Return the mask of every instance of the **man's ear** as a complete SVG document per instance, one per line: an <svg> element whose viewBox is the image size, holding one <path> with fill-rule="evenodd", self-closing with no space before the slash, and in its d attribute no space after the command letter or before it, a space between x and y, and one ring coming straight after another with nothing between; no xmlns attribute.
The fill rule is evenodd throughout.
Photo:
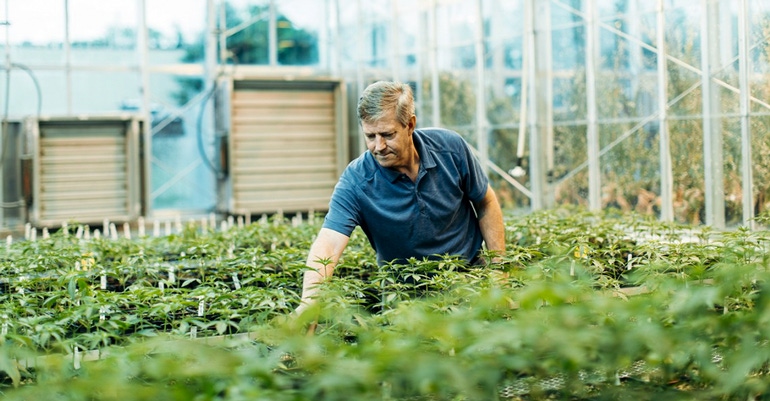
<svg viewBox="0 0 770 401"><path fill-rule="evenodd" d="M416 127L416 116L414 115L413 114L410 118L408 125L409 132L412 133Z"/></svg>

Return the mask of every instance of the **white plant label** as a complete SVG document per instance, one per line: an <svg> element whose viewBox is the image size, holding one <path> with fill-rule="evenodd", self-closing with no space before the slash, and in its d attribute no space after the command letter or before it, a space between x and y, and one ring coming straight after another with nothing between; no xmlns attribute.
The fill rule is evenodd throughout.
<svg viewBox="0 0 770 401"><path fill-rule="evenodd" d="M103 273L101 276L100 287L102 290L106 290L107 288L107 278L105 274Z"/></svg>
<svg viewBox="0 0 770 401"><path fill-rule="evenodd" d="M81 365L81 358L80 351L79 347L75 347L74 350L74 355L73 360L74 360L73 364L75 370L80 369Z"/></svg>
<svg viewBox="0 0 770 401"><path fill-rule="evenodd" d="M233 280L235 289L237 290L241 288L241 284L239 280L238 275L237 273L233 273Z"/></svg>

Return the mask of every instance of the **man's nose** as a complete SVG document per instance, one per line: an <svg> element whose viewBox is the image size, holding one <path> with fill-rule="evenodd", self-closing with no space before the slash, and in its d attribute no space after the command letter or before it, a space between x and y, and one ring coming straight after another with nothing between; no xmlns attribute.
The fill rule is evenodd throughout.
<svg viewBox="0 0 770 401"><path fill-rule="evenodd" d="M377 135L374 140L375 150L381 150L385 149L385 141L381 136Z"/></svg>

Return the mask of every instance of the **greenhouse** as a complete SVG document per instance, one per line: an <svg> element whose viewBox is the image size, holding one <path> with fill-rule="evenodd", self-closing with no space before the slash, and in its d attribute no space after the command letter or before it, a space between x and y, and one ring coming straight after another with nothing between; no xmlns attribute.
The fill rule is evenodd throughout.
<svg viewBox="0 0 770 401"><path fill-rule="evenodd" d="M750 0L6 0L0 3L0 30L4 39L0 147L0 394L9 400L427 400L770 399L770 180L770 42L770 0ZM487 198L463 193L462 200L481 236L432 238L462 247L482 236L485 244L469 257L451 251L384 260L372 235L377 217L345 235L340 257L310 259L338 215L332 212L351 166L371 155L388 171L374 149L392 133L358 115L372 83L399 81L413 93L415 126L420 132L441 128L458 133L480 180L500 205L502 250L495 250L485 226ZM397 244L427 226L421 209L402 226L386 230ZM306 304L308 272L325 276L313 288L313 304ZM420 153L420 168L435 162ZM450 189L425 194L449 198Z"/></svg>

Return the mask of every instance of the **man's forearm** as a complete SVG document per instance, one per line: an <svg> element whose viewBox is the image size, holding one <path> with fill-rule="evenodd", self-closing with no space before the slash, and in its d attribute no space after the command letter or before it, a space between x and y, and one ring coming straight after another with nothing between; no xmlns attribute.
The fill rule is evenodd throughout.
<svg viewBox="0 0 770 401"><path fill-rule="evenodd" d="M491 211L485 214L479 221L482 236L488 250L495 252L499 255L502 255L505 251L505 231L502 217L502 213L498 211Z"/></svg>
<svg viewBox="0 0 770 401"><path fill-rule="evenodd" d="M493 190L489 187L488 193L484 200L479 206L478 214L480 230L485 243L488 250L495 252L501 255L505 252L505 230L502 211Z"/></svg>
<svg viewBox="0 0 770 401"><path fill-rule="evenodd" d="M332 277L336 265L348 241L348 237L344 235L328 229L322 229L310 249L306 264L310 268L304 272L303 278L302 291L300 305L297 312L300 312L309 306L318 292L320 284L326 280Z"/></svg>
<svg viewBox="0 0 770 401"><path fill-rule="evenodd" d="M328 278L332 276L334 267L329 264L323 265L317 262L313 263L308 263L308 266L312 268L304 272L301 302L308 304L318 291L318 285L325 281ZM317 266L310 266L315 265Z"/></svg>

